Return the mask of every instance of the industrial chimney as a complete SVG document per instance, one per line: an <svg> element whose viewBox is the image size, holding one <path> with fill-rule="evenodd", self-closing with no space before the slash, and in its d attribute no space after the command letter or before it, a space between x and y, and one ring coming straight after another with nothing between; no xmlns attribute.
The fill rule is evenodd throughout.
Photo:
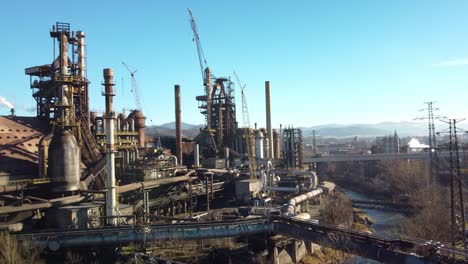
<svg viewBox="0 0 468 264"><path fill-rule="evenodd" d="M106 125L106 160L107 164L106 169L107 179L106 184L107 192L107 206L106 210L108 219L107 222L110 225L117 225L116 212L116 197L115 174L115 167L114 154L115 150L114 145L114 121L115 117L113 101L113 96L115 96L113 89L114 84L113 81L114 74L112 69L108 68L103 70L105 91L103 95L105 96L105 105L106 111L104 116Z"/></svg>
<svg viewBox="0 0 468 264"><path fill-rule="evenodd" d="M182 165L182 135L181 106L180 85L175 85L175 116L176 122L175 126L176 136L176 155L179 162L178 166L179 165Z"/></svg>
<svg viewBox="0 0 468 264"><path fill-rule="evenodd" d="M271 121L271 107L270 86L270 82L266 80L265 85L266 106L266 122L267 128L268 148L268 154L267 159L272 159L274 158L273 139L273 135Z"/></svg>

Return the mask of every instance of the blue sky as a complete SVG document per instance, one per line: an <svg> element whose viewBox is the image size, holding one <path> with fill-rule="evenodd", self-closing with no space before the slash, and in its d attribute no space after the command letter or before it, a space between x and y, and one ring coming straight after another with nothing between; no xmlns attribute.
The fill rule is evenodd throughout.
<svg viewBox="0 0 468 264"><path fill-rule="evenodd" d="M154 125L174 121L174 84L181 84L183 122L203 124L203 117L198 111L195 96L204 93L196 50L186 8L191 8L197 22L207 61L216 76L232 76L235 69L246 88L251 123L265 124L264 81L271 81L272 95L273 125L307 126L331 123L374 123L382 121L410 120L419 115L424 101L435 100L444 115L455 118L467 116L468 78L468 1L233 1L7 1L3 3L0 19L2 42L0 51L2 79L0 95L15 104L19 115L33 115L26 110L34 105L28 80L23 68L52 62L52 40L49 36L49 30L56 21L70 22L73 30L82 30L87 34L88 76L90 80L91 109L104 110L104 100L101 94L102 68L114 67L117 84L116 109L135 107L130 88L130 77L121 64L122 60L135 69L144 111ZM238 119L242 123L240 91L237 91ZM0 108L0 114L8 114L8 109Z"/></svg>

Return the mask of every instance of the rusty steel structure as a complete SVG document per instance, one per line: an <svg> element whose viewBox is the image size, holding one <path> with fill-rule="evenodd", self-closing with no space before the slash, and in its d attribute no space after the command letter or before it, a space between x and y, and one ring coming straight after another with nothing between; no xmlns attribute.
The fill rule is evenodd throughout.
<svg viewBox="0 0 468 264"><path fill-rule="evenodd" d="M37 103L37 117L44 122L51 122L58 127L70 129L77 140L86 166L91 166L98 162L102 157L94 138L90 130L88 86L89 82L86 76L86 72L85 35L83 31L78 31L74 34L70 29L70 23L65 23L57 22L50 32L50 36L54 39L54 58L51 64L36 66L25 69L25 74L30 76L30 86L32 90L33 97ZM55 52L55 43L58 42L59 52L57 58Z"/></svg>
<svg viewBox="0 0 468 264"><path fill-rule="evenodd" d="M204 132L208 138L212 137L214 139L207 141L214 146L201 147L207 150L211 149L215 153L226 147L235 148L233 141L237 131L236 109L234 91L234 83L228 78L221 77L221 78L214 77L210 68L207 63L201 44L198 29L192 13L188 8L191 26L194 36L194 40L196 44L205 94L195 98L199 103L199 108L201 112L205 117L206 123L206 127ZM205 153L210 152L205 150Z"/></svg>
<svg viewBox="0 0 468 264"><path fill-rule="evenodd" d="M302 130L292 127L288 127L283 130L283 147L282 156L284 160L285 165L289 168L299 168L303 166L304 160L303 153L303 149Z"/></svg>

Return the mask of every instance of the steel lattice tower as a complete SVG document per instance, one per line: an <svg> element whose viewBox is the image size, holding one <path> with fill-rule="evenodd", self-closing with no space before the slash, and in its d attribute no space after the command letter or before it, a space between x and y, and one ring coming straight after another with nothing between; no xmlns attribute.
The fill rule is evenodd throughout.
<svg viewBox="0 0 468 264"><path fill-rule="evenodd" d="M438 108L434 108L434 104L437 102L431 101L424 103L428 106L419 111L427 111L427 117L423 117L415 118L417 120L423 120L428 119L429 151L429 157L431 170L430 171L430 177L429 181L431 185L437 178L439 174L439 165L437 151L436 133L435 132L434 118L441 118L439 115L434 116L434 111L440 110Z"/></svg>
<svg viewBox="0 0 468 264"><path fill-rule="evenodd" d="M451 234L452 246L455 246L457 241L462 241L465 249L467 248L467 240L465 236L465 215L464 208L463 189L464 181L461 175L460 164L459 150L456 124L463 120L450 119L446 120L441 120L441 121L449 124L449 139L450 161L450 196L451 206L450 210L451 218Z"/></svg>

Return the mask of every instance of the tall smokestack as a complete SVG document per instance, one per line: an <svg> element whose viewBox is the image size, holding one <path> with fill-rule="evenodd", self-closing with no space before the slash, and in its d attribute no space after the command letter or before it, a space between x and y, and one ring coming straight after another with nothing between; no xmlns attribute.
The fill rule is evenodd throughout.
<svg viewBox="0 0 468 264"><path fill-rule="evenodd" d="M78 72L77 76L79 79L79 81L84 83L86 82L85 77L86 79L86 66L85 61L86 57L85 50L85 33L82 31L77 31L76 34L77 41L78 67ZM83 89L85 93L85 97L86 101L84 105L85 105L85 109L84 110L88 123L90 129L91 126L89 110L89 97L88 90L87 86L83 86Z"/></svg>
<svg viewBox="0 0 468 264"><path fill-rule="evenodd" d="M179 161L179 165L182 165L182 135L181 106L180 85L175 85L175 116L176 122L175 126L176 132L176 154L177 158Z"/></svg>
<svg viewBox="0 0 468 264"><path fill-rule="evenodd" d="M68 99L69 91L68 85L64 84L60 85L59 97L59 101L61 105L60 109L61 126L63 129L64 125L69 125L70 117L70 112L67 107L69 104ZM68 74L68 36L65 31L61 31L60 34L60 61L59 59L60 65L60 78L65 78Z"/></svg>
<svg viewBox="0 0 468 264"><path fill-rule="evenodd" d="M268 150L268 155L267 159L273 159L274 157L273 142L273 135L271 121L271 108L270 87L270 82L266 80L265 85L266 106L266 117L267 133L269 149Z"/></svg>
<svg viewBox="0 0 468 264"><path fill-rule="evenodd" d="M85 43L84 38L85 40L85 35L83 31L77 31L76 34L78 46L77 45L78 61L78 77L80 77L84 78L86 76L86 72L85 57L86 59L85 52Z"/></svg>
<svg viewBox="0 0 468 264"><path fill-rule="evenodd" d="M108 218L107 223L110 225L116 225L117 223L115 216L116 216L116 200L115 171L114 150L115 152L114 143L114 119L115 117L113 101L113 96L115 96L113 89L114 84L113 81L114 74L112 69L108 68L103 70L105 91L103 95L105 96L105 104L106 111L104 116L106 124L106 155L107 167L106 165L107 173L107 185L106 187L108 192L107 197L107 214Z"/></svg>

